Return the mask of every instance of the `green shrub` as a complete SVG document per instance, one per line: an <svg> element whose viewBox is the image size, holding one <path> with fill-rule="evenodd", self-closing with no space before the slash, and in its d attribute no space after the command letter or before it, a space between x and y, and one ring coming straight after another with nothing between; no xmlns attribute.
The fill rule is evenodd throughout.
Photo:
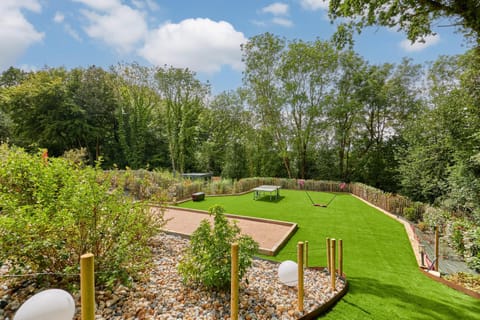
<svg viewBox="0 0 480 320"><path fill-rule="evenodd" d="M416 212L415 208L411 207L406 207L405 209L404 207L403 213L404 217L410 221L415 222L416 220Z"/></svg>
<svg viewBox="0 0 480 320"><path fill-rule="evenodd" d="M408 207L404 208L403 213L404 217L410 221L415 222L419 221L421 219L421 215L420 212L417 207L413 206L415 207Z"/></svg>
<svg viewBox="0 0 480 320"><path fill-rule="evenodd" d="M79 261L82 254L89 252L95 254L95 268L98 273L96 280L98 284L108 284L120 279L125 280L130 277L136 277L138 273L146 268L150 260L149 239L159 231L163 221L162 216L153 216L144 204L125 197L122 182L118 188L112 188L102 169L89 167L81 168L63 158L42 159L41 153L29 155L21 149L0 145L0 239L2 246L0 253L0 261L8 261L14 272L30 272L75 273L79 272Z"/></svg>
<svg viewBox="0 0 480 320"><path fill-rule="evenodd" d="M230 224L223 213L224 211L223 207L216 205L209 209L210 214L214 216L214 224L213 228L207 220L203 220L197 230L192 234L190 244L181 261L178 268L179 272L182 276L185 283L190 284L200 284L206 287L224 289L228 288L230 284L231 270L231 244L235 242L239 243L239 277L242 278L246 271L251 265L253 256L258 250L258 244L250 236L240 235L240 228L235 224Z"/></svg>
<svg viewBox="0 0 480 320"><path fill-rule="evenodd" d="M465 232L464 235L465 257L466 256L467 265L478 272L480 272L480 227L475 227L477 228L472 228Z"/></svg>

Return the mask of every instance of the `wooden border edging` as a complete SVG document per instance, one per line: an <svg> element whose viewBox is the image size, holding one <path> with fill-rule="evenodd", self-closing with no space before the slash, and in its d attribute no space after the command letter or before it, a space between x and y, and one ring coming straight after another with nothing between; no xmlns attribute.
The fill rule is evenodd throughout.
<svg viewBox="0 0 480 320"><path fill-rule="evenodd" d="M480 294L474 291L461 286L440 277L434 275L424 270L423 266L421 264L421 256L419 250L419 244L418 240L413 231L410 223L387 211L379 207L356 195L353 194L351 195L360 200L383 213L402 224L403 224L416 259L419 268L422 273L431 279L435 281L443 284L453 289L475 298L480 299Z"/></svg>
<svg viewBox="0 0 480 320"><path fill-rule="evenodd" d="M474 298L479 299L480 299L480 293L474 291L466 288L455 283L434 275L428 272L422 268L420 268L421 272L431 279L443 284L453 289L461 292Z"/></svg>
<svg viewBox="0 0 480 320"><path fill-rule="evenodd" d="M279 241L274 244L271 248L272 249L259 247L259 253L269 256L275 256L285 245L289 240L295 233L298 228L298 223L276 220L268 219L237 215L233 214L224 213L225 217L233 219L254 221L285 226L289 228L285 235L281 237ZM174 206L167 206L166 209L170 209L175 210L191 212L200 214L209 215L208 211L186 208L182 208ZM178 235L185 238L190 238L190 235L175 231L171 230L163 229L166 233ZM154 205L150 205L150 207L161 207Z"/></svg>
<svg viewBox="0 0 480 320"><path fill-rule="evenodd" d="M324 314L328 311L347 293L349 288L349 284L346 278L345 274L338 278L340 278L345 283L344 288L335 295L329 300L318 308L313 310L313 311L297 319L300 320L311 320L315 319ZM326 268L322 267L309 267L309 269L325 270L324 269Z"/></svg>

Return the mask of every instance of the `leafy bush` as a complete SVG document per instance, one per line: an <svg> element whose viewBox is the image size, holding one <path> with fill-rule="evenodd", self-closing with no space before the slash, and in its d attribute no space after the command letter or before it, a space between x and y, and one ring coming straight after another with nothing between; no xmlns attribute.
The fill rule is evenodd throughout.
<svg viewBox="0 0 480 320"><path fill-rule="evenodd" d="M213 230L208 220L203 220L197 230L192 234L190 244L178 267L179 272L182 276L185 283L190 284L201 284L207 287L225 289L229 287L231 275L231 244L235 242L239 243L239 277L242 278L246 271L251 265L253 256L258 250L258 244L250 236L240 235L240 228L235 224L230 224L223 213L224 211L223 207L216 205L209 209L209 213L214 216L214 223Z"/></svg>
<svg viewBox="0 0 480 320"><path fill-rule="evenodd" d="M414 207L405 207L403 211L404 217L410 221L415 222L417 221L417 216L416 211Z"/></svg>
<svg viewBox="0 0 480 320"><path fill-rule="evenodd" d="M416 222L420 221L422 218L422 205L419 203L414 203L413 206L408 207L404 208L403 213L405 218L409 220L409 221Z"/></svg>
<svg viewBox="0 0 480 320"><path fill-rule="evenodd" d="M464 233L464 239L465 253L467 264L469 267L479 272L480 272L480 227L476 227L469 230Z"/></svg>
<svg viewBox="0 0 480 320"><path fill-rule="evenodd" d="M65 159L57 158L43 159L41 153L31 156L21 149L0 145L0 239L2 246L0 253L0 261L7 261L12 267L13 272L37 272L70 273L79 271L79 259L82 254L89 252L95 254L95 268L99 275L96 280L98 284L107 284L119 279L125 280L129 277L136 277L137 273L147 267L151 254L148 244L150 238L159 231L163 221L162 216L153 216L144 204L125 197L123 187L113 188L101 169L89 167L81 168Z"/></svg>
<svg viewBox="0 0 480 320"><path fill-rule="evenodd" d="M446 228L445 227L446 232L447 240L450 246L451 246L459 253L463 255L465 252L464 233L471 228L470 223L464 220L460 219L456 219L448 222Z"/></svg>
<svg viewBox="0 0 480 320"><path fill-rule="evenodd" d="M428 206L427 206L424 214L423 215L423 219L426 224L433 227L434 226L438 226L441 230L445 227L447 222L450 218L450 214L446 211L434 207Z"/></svg>

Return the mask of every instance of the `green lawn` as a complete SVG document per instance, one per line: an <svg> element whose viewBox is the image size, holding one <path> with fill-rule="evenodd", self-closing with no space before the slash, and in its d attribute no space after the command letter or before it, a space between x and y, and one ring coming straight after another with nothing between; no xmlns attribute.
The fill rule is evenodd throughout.
<svg viewBox="0 0 480 320"><path fill-rule="evenodd" d="M309 240L309 261L311 266L326 266L325 241L327 237L343 239L344 247L344 271L350 284L349 292L323 319L480 319L480 301L465 295L427 278L419 271L409 242L403 226L399 223L350 195L338 194L327 208L313 206L304 191L281 190L281 200L274 202L260 200L254 201L251 193L242 196L208 197L202 202L187 202L178 206L206 210L214 204L222 204L228 213L294 222L300 226L297 232L274 259L279 261L288 260L296 260L296 242ZM333 194L310 192L311 197L315 203L327 203Z"/></svg>

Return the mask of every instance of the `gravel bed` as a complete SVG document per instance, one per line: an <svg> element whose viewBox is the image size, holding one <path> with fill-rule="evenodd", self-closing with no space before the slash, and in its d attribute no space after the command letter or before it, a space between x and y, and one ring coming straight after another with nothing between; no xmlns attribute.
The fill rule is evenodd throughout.
<svg viewBox="0 0 480 320"><path fill-rule="evenodd" d="M119 286L113 291L96 291L97 309L95 319L230 319L230 293L208 291L201 287L193 288L185 286L177 272L177 265L184 249L188 244L188 240L176 236L161 234L154 240L154 262L155 266L151 273L148 281L134 284L130 287ZM297 312L297 291L295 287L288 287L280 282L277 275L278 263L259 259L255 259L252 267L248 270L246 275L240 282L240 319L297 319L303 315L316 309L332 298L333 294L330 289L328 275L323 271L311 269L305 269L305 282L304 313ZM35 288L35 284L26 282L21 288L9 288L8 283L4 281L0 285L0 319L11 319L14 312L24 300L42 289ZM73 295L77 305L77 311L75 319L80 319L79 304L79 292ZM335 294L344 288L344 282L338 278Z"/></svg>

